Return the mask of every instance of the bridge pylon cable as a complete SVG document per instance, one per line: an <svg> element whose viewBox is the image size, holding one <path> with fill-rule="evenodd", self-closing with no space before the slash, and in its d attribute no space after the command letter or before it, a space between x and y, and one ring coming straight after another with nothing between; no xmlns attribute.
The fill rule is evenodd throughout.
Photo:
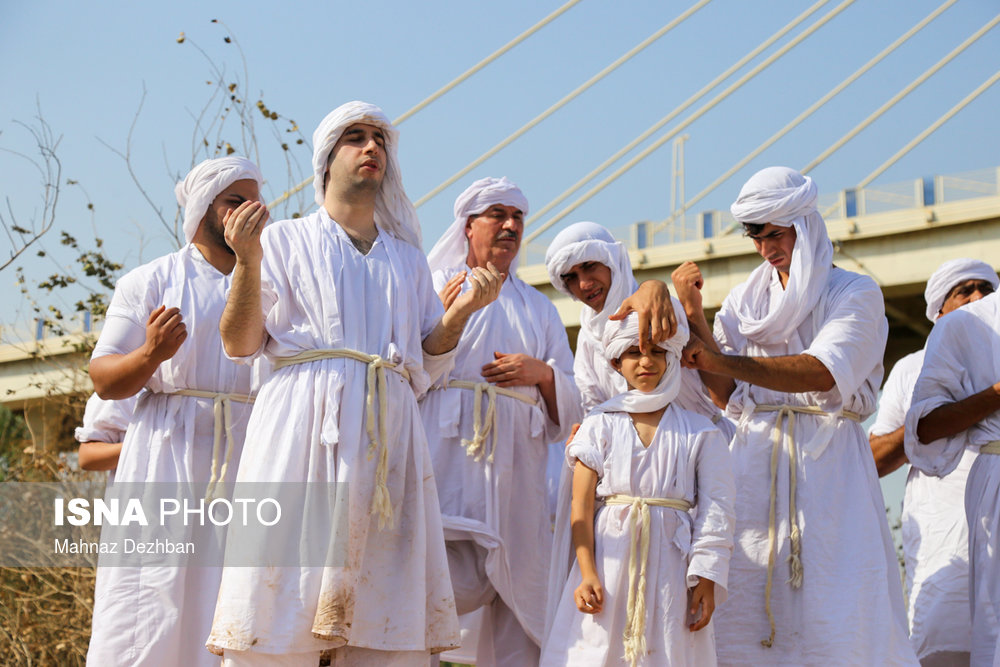
<svg viewBox="0 0 1000 667"><path fill-rule="evenodd" d="M584 92L695 13L712 0L699 0L697 2L673 20L642 41L617 59L503 140L494 146L417 200L414 205L419 207L442 192L448 187L522 136L537 125Z"/></svg>
<svg viewBox="0 0 1000 667"><path fill-rule="evenodd" d="M817 100L777 132L740 160L698 193L686 201L680 209L672 212L670 216L654 226L653 233L661 231L686 212L750 162L786 135L807 118L871 69L958 1L956 0L947 0L937 8L824 95Z"/></svg>
<svg viewBox="0 0 1000 667"><path fill-rule="evenodd" d="M570 0L524 31L457 77L393 120L393 124L397 126L429 105L502 56L577 4L583 0ZM281 203L311 183L313 179L309 177L268 204L269 208Z"/></svg>
<svg viewBox="0 0 1000 667"><path fill-rule="evenodd" d="M610 184L682 131L728 96L807 38L853 3L855 0L845 0L755 67L703 105L678 125L663 135L634 157L614 171L525 237L525 241L530 241L537 237L601 191Z"/></svg>
<svg viewBox="0 0 1000 667"><path fill-rule="evenodd" d="M884 114L896 104L955 58L994 27L1000 22L1000 14L998 14L931 67L894 95L864 120L835 142L799 171L804 174L812 170Z"/></svg>

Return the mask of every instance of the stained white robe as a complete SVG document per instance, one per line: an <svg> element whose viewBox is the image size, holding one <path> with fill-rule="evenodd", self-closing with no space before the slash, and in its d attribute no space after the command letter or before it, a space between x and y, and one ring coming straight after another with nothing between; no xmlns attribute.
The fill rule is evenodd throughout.
<svg viewBox="0 0 1000 667"><path fill-rule="evenodd" d="M945 478L928 475L911 465L908 472L902 507L902 537L908 595L908 617L911 642L919 660L940 652L969 652L971 644L971 622L968 585L968 533L964 507L966 480L976 453L967 449L958 467ZM876 421L869 430L869 435L886 435L903 426L912 394L924 357L924 349L897 360L883 387Z"/></svg>
<svg viewBox="0 0 1000 667"><path fill-rule="evenodd" d="M118 282L93 358L130 352L143 344L148 315L161 305L179 308L189 334L173 357L159 365L138 400L123 444L113 484L144 482L208 483L212 466L215 421L212 400L170 394L184 388L249 395L253 388L252 369L225 358L218 329L230 279L207 262L195 246L190 245L131 271ZM222 569L217 567L147 567L99 567L95 593L93 629L87 660L91 665L142 665L191 667L219 662L203 648L210 629ZM236 402L232 403L234 450L225 479L231 492L251 406ZM198 544L202 556L215 545Z"/></svg>
<svg viewBox="0 0 1000 667"><path fill-rule="evenodd" d="M550 441L565 440L572 425L581 419L580 398L572 375L572 356L566 333L554 306L544 295L512 275L507 278L496 301L473 314L466 324L449 379L482 382L481 367L495 360L494 353L523 353L546 362L554 371L559 422L553 421L537 387L511 387L538 402L535 406L501 395L496 400L498 430L491 432L485 443L486 452L479 462L467 454L460 441L472 438L474 430L474 391L457 388L442 389L440 383L423 398L420 406L430 446L447 540L474 540L487 550L486 575L506 605L512 609L529 638L540 645L544 620L545 600L552 534L545 474ZM434 272L434 287L440 290L459 268ZM481 413L485 415L487 398L483 396ZM492 464L486 461L491 451L495 454Z"/></svg>
<svg viewBox="0 0 1000 667"><path fill-rule="evenodd" d="M880 665L917 664L908 640L897 562L885 515L884 505L868 441L859 423L838 417L795 414L793 435L797 448L797 517L802 532L801 553L805 580L798 590L789 585L789 454L784 445L778 457L776 520L778 545L771 599L777 632L771 649L760 644L771 633L765 609L765 584L767 573L770 464L777 412L754 413L755 404L817 405L830 414L849 409L864 418L875 410L887 330L881 292L872 279L833 267L816 305L785 342L763 346L741 336L737 312L748 283L736 287L727 297L715 319L714 335L724 353L769 357L804 353L819 359L834 377L835 385L831 391L788 394L737 381L728 410L739 426L731 447L738 497L736 505L736 546L730 570L730 599L718 609L715 619L719 664L772 665L835 664ZM783 289L773 269L770 288L764 292L772 309Z"/></svg>
<svg viewBox="0 0 1000 667"><path fill-rule="evenodd" d="M448 571L433 473L416 401L432 381L425 364L439 375L451 362L452 354L423 358L422 341L443 313L424 256L414 247L381 232L367 256L358 251L340 226L322 209L305 218L276 222L263 231L262 300L267 335L262 352L272 360L308 350L347 348L383 357L408 369L410 381L386 369L388 486L394 517L393 525L380 530L377 516L370 514L377 457L368 457L369 441L366 431L366 365L350 359L326 359L275 370L260 390L248 428L248 438L238 482L306 482L328 485L328 493L347 490L349 524L330 538L332 551L343 550L342 566L226 567L209 645L215 652L227 649L265 653L299 653L347 645L388 651L441 650L458 644L458 628ZM288 516L308 527L311 517Z"/></svg>
<svg viewBox="0 0 1000 667"><path fill-rule="evenodd" d="M912 465L931 475L951 475L969 457L968 450L975 452L983 445L1000 439L1000 412L995 412L964 432L923 445L916 438L916 429L920 419L941 405L961 400L991 386L1000 379L1000 302L995 293L947 315L936 323L927 342L924 363L914 389L911 406L907 414L905 448ZM977 666L1000 665L1000 651L996 650L1000 612L1000 486L1000 455L977 455L969 471L965 495L965 508L968 524L970 579L969 595L972 618L971 664Z"/></svg>
<svg viewBox="0 0 1000 667"><path fill-rule="evenodd" d="M698 632L689 632L687 611L688 589L696 584L699 576L715 581L715 604L726 600L729 562L732 549L735 490L726 439L707 419L672 405L666 408L650 447L644 448L629 415L623 411L588 415L566 453L570 466L578 460L598 473L597 499L617 494L648 498L680 498L693 504L691 512L651 506L650 544L644 595L646 612L645 635L647 654L639 660L642 665L715 665L714 622ZM573 597L582 577L576 562L562 590L552 629L543 648L542 666L625 665L623 633L627 620L626 609L631 536L631 506L605 506L598 501L595 519L595 555L598 575L605 591L604 609L595 616L578 611ZM569 533L569 525L558 528Z"/></svg>

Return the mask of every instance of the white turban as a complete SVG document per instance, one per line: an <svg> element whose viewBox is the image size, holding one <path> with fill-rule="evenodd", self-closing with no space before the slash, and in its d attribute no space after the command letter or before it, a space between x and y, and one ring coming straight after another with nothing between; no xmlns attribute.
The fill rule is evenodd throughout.
<svg viewBox="0 0 1000 667"><path fill-rule="evenodd" d="M528 201L518 186L505 177L497 178L487 177L476 181L458 196L454 204L454 220L428 254L428 263L432 271L449 269L465 265L468 255L468 241L465 231L469 216L481 214L494 205L512 206L521 210L525 217L528 213ZM514 272L518 260L515 256L508 273Z"/></svg>
<svg viewBox="0 0 1000 667"><path fill-rule="evenodd" d="M579 222L566 227L551 242L546 253L545 263L552 285L562 293L573 296L561 277L575 265L586 262L597 262L610 267L612 280L602 311L598 313L586 306L581 314L581 328L587 331L594 341L601 341L605 324L609 316L615 313L626 298L637 290L627 249L604 227L592 222Z"/></svg>
<svg viewBox="0 0 1000 667"><path fill-rule="evenodd" d="M195 166L184 179L175 185L175 194L179 205L184 208L184 218L182 227L186 242L190 243L210 205L221 192L238 180L251 179L256 181L261 188L263 184L263 177L257 165L244 157L231 156L223 158L208 159Z"/></svg>
<svg viewBox="0 0 1000 667"><path fill-rule="evenodd" d="M758 343L768 344L786 341L801 323L813 310L825 288L832 265L833 250L823 219L816 209L817 189L812 179L786 167L770 167L757 172L746 183L731 208L732 215L741 223L763 224L770 223L778 226L795 228L796 236L787 283L777 308L769 308L769 291L774 268L766 261L750 274L742 303L738 304L739 328L741 334Z"/></svg>
<svg viewBox="0 0 1000 667"><path fill-rule="evenodd" d="M939 313L950 291L960 283L970 280L981 280L988 281L996 291L999 283L997 272L988 264L982 261L968 258L960 258L946 261L932 274L927 283L924 295L927 304L926 315L931 322L935 322L939 318Z"/></svg>
<svg viewBox="0 0 1000 667"><path fill-rule="evenodd" d="M680 359L682 351L689 338L688 324L681 304L674 298L674 309L678 316L677 330L673 336L657 345L666 351L666 369L656 388L649 394L635 389L614 397L594 408L598 411L609 412L617 411L634 412L650 412L661 409L676 398L681 388L681 374ZM623 353L631 347L639 345L639 322L637 313L631 313L622 321L608 321L604 331L603 342L605 358L610 361L621 357Z"/></svg>
<svg viewBox="0 0 1000 667"><path fill-rule="evenodd" d="M421 233L416 211L404 191L397 154L398 146L398 131L379 107L368 103L354 101L342 105L328 114L313 133L313 158L315 201L319 206L323 206L325 193L324 182L329 156L343 132L351 125L361 123L372 125L381 129L385 137L386 168L383 181L376 196L374 219L378 228L422 250Z"/></svg>

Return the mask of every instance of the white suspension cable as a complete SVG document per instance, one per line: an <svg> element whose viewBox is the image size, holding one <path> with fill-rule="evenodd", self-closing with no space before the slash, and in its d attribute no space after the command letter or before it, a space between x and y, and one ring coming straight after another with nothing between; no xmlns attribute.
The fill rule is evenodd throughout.
<svg viewBox="0 0 1000 667"><path fill-rule="evenodd" d="M958 0L947 0L930 14L911 28L862 66L810 106L784 127L735 164L692 198L686 201L683 207L655 226L653 232L661 231L674 221L678 216L683 214L747 164L787 134L817 110L872 68L914 35L925 27Z"/></svg>
<svg viewBox="0 0 1000 667"><path fill-rule="evenodd" d="M728 96L808 37L852 4L855 0L845 0L743 76L714 97L674 128L659 138L652 144L620 167L550 219L525 237L525 241L531 241L594 196L619 177L655 151Z"/></svg>
<svg viewBox="0 0 1000 667"><path fill-rule="evenodd" d="M573 185L530 216L525 222L526 228L564 201L615 162L686 110L710 91L793 29L830 0L819 0L769 38L741 58L656 123L608 158Z"/></svg>
<svg viewBox="0 0 1000 667"><path fill-rule="evenodd" d="M998 14L934 65L897 93L874 112L805 166L800 172L804 174L812 170L876 120L903 98L915 89L989 31L1000 22L1000 14Z"/></svg>
<svg viewBox="0 0 1000 667"><path fill-rule="evenodd" d="M534 127L581 94L688 18L712 0L700 0L683 13L634 47L537 116L453 175L416 201L414 205L419 207L434 197Z"/></svg>

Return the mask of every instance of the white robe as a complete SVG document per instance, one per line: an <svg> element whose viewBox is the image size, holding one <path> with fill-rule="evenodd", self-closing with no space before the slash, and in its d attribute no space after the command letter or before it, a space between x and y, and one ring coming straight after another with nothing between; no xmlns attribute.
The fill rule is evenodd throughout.
<svg viewBox="0 0 1000 667"><path fill-rule="evenodd" d="M212 400L170 394L183 388L249 395L252 389L252 368L233 363L225 357L218 329L230 279L207 262L195 246L190 245L131 271L118 282L94 356L128 353L143 344L148 315L161 305L179 308L187 328L187 337L173 357L158 366L136 404L133 418L124 440L112 489L117 485L144 482L208 483L212 464L215 424ZM217 664L218 660L203 648L210 629L221 572L219 567L99 567L96 584L93 629L87 660L91 665L173 665L185 667ZM226 477L230 491L234 480L250 406L232 402L234 449ZM212 545L198 544L202 557Z"/></svg>
<svg viewBox="0 0 1000 667"><path fill-rule="evenodd" d="M123 441L135 407L139 394L122 400L108 400L102 399L95 393L89 397L85 409L82 425L74 430L74 438L81 443L86 442L119 443ZM111 483L114 479L114 470L108 470L107 475L107 482Z"/></svg>
<svg viewBox="0 0 1000 667"><path fill-rule="evenodd" d="M437 482L446 540L474 540L487 550L486 574L506 605L512 609L526 633L539 645L544 624L545 599L552 535L545 475L549 441L565 440L572 425L581 419L580 398L573 380L571 352L566 333L555 308L544 295L512 275L507 278L496 301L470 316L459 344L450 380L483 382L481 367L495 360L494 353L523 353L547 363L554 372L559 423L552 420L537 387L509 387L537 401L535 406L498 394L496 401L498 431L491 432L485 443L486 452L479 462L465 452L461 439L471 439L474 431L474 391L458 388L442 389L440 383L423 398L420 407L428 437ZM434 272L434 287L440 290L457 269ZM481 411L485 415L487 398L483 396ZM492 464L486 461L491 451L495 454Z"/></svg>
<svg viewBox="0 0 1000 667"><path fill-rule="evenodd" d="M797 446L797 509L804 579L801 589L793 589L789 583L789 455L784 445L778 459L776 521L778 546L771 597L777 631L771 649L760 644L771 633L765 609L765 582L767 577L770 467L776 412L753 413L756 404L816 405L831 414L847 409L865 418L875 410L887 330L881 291L871 278L833 268L816 306L786 342L763 346L739 334L738 309L748 283L740 284L728 295L716 317L714 334L724 353L768 357L805 353L819 359L835 378L831 391L789 395L738 381L729 403L729 414L738 420L738 430L731 446L738 496L736 506L736 546L730 572L730 598L715 615L719 664L836 664L881 665L917 664L907 637L904 608L896 558L885 515L884 504L867 438L858 422L830 416L795 414L794 440ZM782 292L774 270L769 291L765 290L771 308Z"/></svg>
<svg viewBox="0 0 1000 667"><path fill-rule="evenodd" d="M978 451L980 446L1000 439L1000 412L995 412L964 432L926 444L919 443L916 438L916 428L919 420L941 405L961 400L991 386L1000 379L1000 301L994 293L977 302L969 304L939 320L935 325L927 342L924 364L914 388L911 406L907 414L905 448L912 464L931 475L949 475L967 459L967 450ZM972 619L971 665L1000 665L1000 651L996 651L1000 605L1000 503L1000 455L977 455L969 471L965 495L965 509L969 528L970 604Z"/></svg>
<svg viewBox="0 0 1000 667"><path fill-rule="evenodd" d="M616 494L647 498L678 498L693 504L691 512L651 506L650 543L645 594L645 638L648 655L639 660L642 665L715 665L714 622L696 633L688 630L688 589L696 584L699 576L715 581L715 600L717 605L727 598L729 560L732 552L735 490L726 439L707 419L672 405L666 408L649 448L644 448L626 412L596 413L587 417L565 453L571 466L578 460L598 473L597 499ZM595 514L595 555L598 575L605 592L604 609L595 616L578 611L573 594L581 579L579 564L575 564L562 589L552 629L543 648L541 665L625 665L623 635L626 622L631 534L630 506L606 506L598 502ZM558 530L569 532L568 524Z"/></svg>
<svg viewBox="0 0 1000 667"><path fill-rule="evenodd" d="M908 471L902 507L902 537L908 595L908 616L911 643L919 659L941 652L969 652L971 644L971 622L968 585L968 533L964 508L966 480L976 453L968 449L958 467L946 477L929 476L912 465ZM903 426L912 394L924 357L924 349L898 360L883 387L876 421L869 430L869 435L886 435Z"/></svg>
<svg viewBox="0 0 1000 667"><path fill-rule="evenodd" d="M333 498L342 491L347 497L348 526L312 531L344 555L338 566L226 567L209 645L216 653L228 649L266 653L302 653L347 645L388 651L441 650L458 644L458 627L448 572L436 490L417 401L433 379L424 368L425 363L445 370L453 355L423 358L422 343L443 312L424 257L417 249L382 232L367 255L360 253L340 226L322 209L305 218L276 222L263 231L262 299L267 335L262 352L272 360L308 350L346 348L379 355L408 369L410 381L386 369L388 488L394 516L393 525L380 530L377 516L370 514L377 457L368 457L369 441L366 431L366 364L338 357L289 366L274 372L260 390L248 428L249 435L238 482L308 482L326 490L330 511L342 517L345 510ZM317 517L288 515L289 520L301 522L307 534Z"/></svg>

